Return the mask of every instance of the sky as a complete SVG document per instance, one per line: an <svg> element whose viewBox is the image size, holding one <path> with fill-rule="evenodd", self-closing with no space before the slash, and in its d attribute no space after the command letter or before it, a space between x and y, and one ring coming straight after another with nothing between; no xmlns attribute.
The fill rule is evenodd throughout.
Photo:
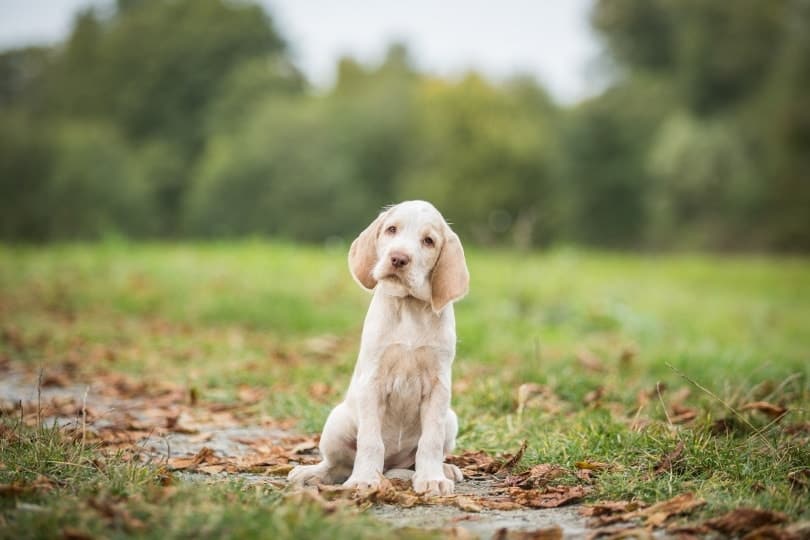
<svg viewBox="0 0 810 540"><path fill-rule="evenodd" d="M407 45L416 64L420 69L443 76L456 76L473 69L497 80L519 73L534 75L561 103L572 103L594 94L601 88L596 66L600 47L588 24L588 15L594 0L259 0L270 12L277 26L290 45L293 60L315 86L328 87L334 80L336 60L347 54L369 64L379 61L390 43L396 41ZM58 42L68 35L76 10L91 3L100 6L110 5L110 0L0 0L0 48Z"/></svg>

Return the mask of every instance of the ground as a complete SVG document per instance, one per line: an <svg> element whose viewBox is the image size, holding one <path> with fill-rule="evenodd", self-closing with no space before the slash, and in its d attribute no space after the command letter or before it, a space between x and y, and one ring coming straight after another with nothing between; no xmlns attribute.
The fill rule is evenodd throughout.
<svg viewBox="0 0 810 540"><path fill-rule="evenodd" d="M235 244L177 245L105 244L0 249L0 434L0 537L179 537L264 536L276 538L380 537L382 529L397 537L517 535L517 529L553 536L632 534L739 534L756 529L787 538L806 532L810 478L810 361L810 260L795 258L615 255L561 250L537 254L468 250L472 294L457 305L459 345L454 370L453 404L461 421L456 460L469 477L449 500L424 500L396 481L380 493L353 493L322 487L298 493L284 485L284 473L296 462L316 460L317 431L348 384L368 296L349 278L343 247L313 248L255 241Z"/></svg>

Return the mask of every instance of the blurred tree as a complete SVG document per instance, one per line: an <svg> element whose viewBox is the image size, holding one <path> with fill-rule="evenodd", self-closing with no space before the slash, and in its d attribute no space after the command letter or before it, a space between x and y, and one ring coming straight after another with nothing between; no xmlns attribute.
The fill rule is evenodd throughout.
<svg viewBox="0 0 810 540"><path fill-rule="evenodd" d="M213 138L199 167L199 180L190 194L187 212L189 230L197 234L227 236L254 233L311 241L358 230L368 217L368 198L354 175L352 157L338 151L334 132L323 109L324 103L316 99L291 101L287 99L269 99L247 120L242 129Z"/></svg>
<svg viewBox="0 0 810 540"><path fill-rule="evenodd" d="M810 119L807 114L810 83L810 4L805 0L743 1L727 3L693 0L599 0L591 18L620 67L619 81L659 80L676 90L671 117L657 138L654 154L647 162L653 163L655 182L654 212L662 212L662 200L674 215L652 216L659 240L692 229L688 236L705 238L696 244L744 247L777 247L781 249L810 249L810 183L807 178L810 150ZM695 196L699 193L721 193L718 200L696 206ZM694 214L691 227L681 228L688 214ZM672 230L663 235L662 228L670 218ZM752 193L758 201L748 200Z"/></svg>
<svg viewBox="0 0 810 540"><path fill-rule="evenodd" d="M50 238L47 223L48 209L43 202L47 192L49 179L53 167L55 144L51 137L30 121L29 116L16 111L0 110L0 236L4 241L35 240L41 241Z"/></svg>
<svg viewBox="0 0 810 540"><path fill-rule="evenodd" d="M136 146L157 139L166 140L178 154L183 167L164 184L155 187L154 194L163 216L163 233L177 234L184 195L191 178L188 173L202 150L206 133L204 129L210 103L220 94L222 85L231 80L231 71L240 69L243 62L253 59L263 60L268 69L274 68L276 72L262 80L262 85L269 93L276 85L288 87L300 84L300 78L285 60L285 46L265 12L257 5L227 2L220 0L130 0L118 2L118 9L110 19L102 20L91 10L80 13L67 44L48 76L49 101L57 114L110 121Z"/></svg>
<svg viewBox="0 0 810 540"><path fill-rule="evenodd" d="M628 248L641 245L647 216L644 202L649 185L649 177L646 171L646 155L658 125L665 116L672 101L669 88L654 81L638 81L612 87L602 95L579 105L571 111L565 124L564 143L566 154L562 208L564 219L564 236L570 241L590 245Z"/></svg>
<svg viewBox="0 0 810 540"><path fill-rule="evenodd" d="M686 248L702 248L725 249L751 246L758 241L756 229L750 226L758 214L758 201L762 201L761 185L757 181L758 172L736 127L720 121L702 122L687 115L681 114L672 116L663 126L651 153L651 168L655 180L649 191L650 213L647 238L653 245Z"/></svg>
<svg viewBox="0 0 810 540"><path fill-rule="evenodd" d="M456 84L430 78L421 84L419 95L416 139L419 143L411 165L401 179L399 192L405 197L425 198L435 202L447 217L459 224L458 228L479 242L490 243L505 239L526 246L538 241L547 241L556 219L555 205L557 194L555 179L558 151L555 138L556 119L548 96L524 79L498 89L472 73Z"/></svg>

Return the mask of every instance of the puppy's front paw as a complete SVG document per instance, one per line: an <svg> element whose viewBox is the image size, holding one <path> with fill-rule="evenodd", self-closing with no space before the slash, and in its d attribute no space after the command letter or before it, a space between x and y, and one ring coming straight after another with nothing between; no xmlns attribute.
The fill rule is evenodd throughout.
<svg viewBox="0 0 810 540"><path fill-rule="evenodd" d="M438 496L451 495L454 491L454 482L444 476L434 477L424 477L416 473L413 478L413 488L416 493L423 493L432 496Z"/></svg>
<svg viewBox="0 0 810 540"><path fill-rule="evenodd" d="M376 489L380 487L381 483L381 475L374 476L358 475L359 476L352 475L343 484L344 487L363 489Z"/></svg>

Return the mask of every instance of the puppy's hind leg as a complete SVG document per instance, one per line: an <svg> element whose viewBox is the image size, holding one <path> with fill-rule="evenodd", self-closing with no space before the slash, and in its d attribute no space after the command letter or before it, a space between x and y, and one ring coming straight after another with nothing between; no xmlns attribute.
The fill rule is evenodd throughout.
<svg viewBox="0 0 810 540"><path fill-rule="evenodd" d="M356 425L352 420L346 403L341 403L331 411L323 430L319 447L323 460L315 465L298 465L288 475L288 480L294 484L339 484L345 481L351 473L353 467L356 449Z"/></svg>

